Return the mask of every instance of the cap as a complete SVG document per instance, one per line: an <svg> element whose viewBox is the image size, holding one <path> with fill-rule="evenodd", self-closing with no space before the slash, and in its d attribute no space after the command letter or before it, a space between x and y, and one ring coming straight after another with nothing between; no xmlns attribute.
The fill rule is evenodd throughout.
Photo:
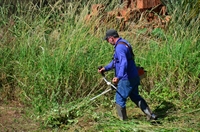
<svg viewBox="0 0 200 132"><path fill-rule="evenodd" d="M119 37L118 32L117 31L113 29L109 29L108 31L107 29L106 36L105 35L104 40L108 40L106 39L111 36L115 37Z"/></svg>

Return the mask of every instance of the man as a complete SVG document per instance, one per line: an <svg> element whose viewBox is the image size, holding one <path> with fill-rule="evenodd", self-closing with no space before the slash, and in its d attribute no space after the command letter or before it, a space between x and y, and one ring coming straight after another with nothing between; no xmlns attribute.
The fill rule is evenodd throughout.
<svg viewBox="0 0 200 132"><path fill-rule="evenodd" d="M100 73L111 70L111 69L115 69L115 76L112 80L112 81L116 86L117 84L116 99L116 107L118 115L122 121L127 119L126 108L126 101L128 97L149 117L149 119L153 119L153 120L157 119L156 115L152 113L145 100L140 96L138 91L138 87L140 84L140 79L138 73L137 68L134 61L134 58L131 45L124 39L120 37L119 36L117 31L113 29L111 29L106 32L106 35L104 39L109 43L114 46L115 51L113 56L113 60L106 66L98 70L99 74Z"/></svg>

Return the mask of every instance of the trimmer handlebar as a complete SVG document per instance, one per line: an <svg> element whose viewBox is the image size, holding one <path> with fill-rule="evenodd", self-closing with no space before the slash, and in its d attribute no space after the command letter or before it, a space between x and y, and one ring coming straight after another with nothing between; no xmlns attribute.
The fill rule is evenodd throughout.
<svg viewBox="0 0 200 132"><path fill-rule="evenodd" d="M110 89L113 89L113 87L116 91L117 89L117 87L110 82L104 77L103 76L103 80L107 83L108 86L109 84L112 88Z"/></svg>
<svg viewBox="0 0 200 132"><path fill-rule="evenodd" d="M107 84L108 85L109 85L116 90L117 90L116 86L114 85L105 78L105 75L103 70L101 73L102 77L103 75L103 79ZM104 67L100 66L98 68L99 70L103 68Z"/></svg>
<svg viewBox="0 0 200 132"><path fill-rule="evenodd" d="M90 99L91 100L93 100L106 93L112 90L113 89L115 89L118 93L117 88L117 87L107 80L105 77L104 71L102 71L101 74L103 77L103 79L107 84L108 85L112 87L109 89L108 89L100 94ZM104 67L100 66L98 68L99 70L103 68Z"/></svg>

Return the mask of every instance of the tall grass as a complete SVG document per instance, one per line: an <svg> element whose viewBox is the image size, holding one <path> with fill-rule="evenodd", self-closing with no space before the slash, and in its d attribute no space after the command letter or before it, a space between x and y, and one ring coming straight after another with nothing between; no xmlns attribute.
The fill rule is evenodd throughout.
<svg viewBox="0 0 200 132"><path fill-rule="evenodd" d="M135 46L140 48L138 53L136 52L139 56L138 61L147 67L148 72L149 76L146 81L146 87L152 87L156 91L151 93L154 95L162 95L159 97L170 100L173 99L178 99L184 102L182 105L185 105L191 102L188 100L192 99L193 104L194 108L198 108L199 93L200 91L199 86L199 67L200 63L199 58L200 54L199 49L200 51L199 43L200 37L199 32L200 28L199 21L199 11L195 14L191 13L196 9L191 7L199 7L198 1L192 3L182 2L171 2L171 5L167 5L170 11L172 17L169 28L166 32L160 29L155 29L151 32L148 40L144 42L137 42L144 44L140 46ZM140 50L144 48L146 50ZM191 108L191 105L187 106Z"/></svg>
<svg viewBox="0 0 200 132"><path fill-rule="evenodd" d="M91 1L84 5L80 2L76 2L75 6L72 2L63 4L62 1L58 1L54 4L41 8L31 2L25 6L17 6L16 12L11 15L8 9L8 5L3 5L0 11L1 15L0 22L0 36L1 40L0 51L1 58L0 79L1 84L0 89L0 100L8 101L9 100L18 100L27 105L33 107L36 112L40 113L44 113L48 110L55 114L54 110L60 107L71 110L69 107L87 107L76 112L76 116L84 111L95 109L92 106L88 107L81 105L87 103L89 97L99 94L107 87L100 79L101 75L97 74L97 66L104 65L112 59L113 47L102 40L105 33L106 28L117 28L118 26L111 22L106 26L99 26L98 30L94 32L94 26L97 25L98 18L91 22L85 22L85 17L89 12ZM157 103L167 101L176 103L177 107L181 109L187 108L198 109L200 96L199 81L200 62L199 29L199 14L190 17L190 9L189 3L183 6L175 3L169 5L171 10L172 19L170 23L169 30L155 29L147 33L148 29L141 30L137 29L128 29L129 32L120 32L122 37L126 38L133 45L136 56L136 62L145 68L148 72L147 78L142 81L142 88L151 91L149 95L142 91L144 96L150 98L150 102ZM99 106L102 102L97 101L95 105ZM107 11L112 7L114 2L113 1ZM104 99L106 106L109 101ZM113 77L112 73L107 76ZM131 130L130 126L126 126ZM98 118L94 117L95 121Z"/></svg>
<svg viewBox="0 0 200 132"><path fill-rule="evenodd" d="M15 84L12 89L19 90L18 94L13 96L20 96L20 98L16 98L28 103L33 104L39 110L53 104L68 102L77 98L85 97L93 89L98 87L98 84L93 82L98 82L99 76L96 72L101 59L103 55L109 56L109 50L102 42L101 38L98 39L89 33L89 28L83 25L84 23L84 18L88 11L83 9L82 16L77 16L74 14L78 7L69 4L65 12L61 11L62 7L62 3L57 3L52 7L47 8L41 11L33 5L30 5L26 15L22 14L18 16L12 15L7 21L6 19L2 20L4 24L3 27L11 21L15 24L5 29L9 34L3 31L5 42L1 47L2 64L1 73L4 75L1 80L7 80L11 78ZM9 42L9 37L12 37L13 41ZM2 13L2 17L6 17L6 14ZM5 90L3 85L2 90Z"/></svg>

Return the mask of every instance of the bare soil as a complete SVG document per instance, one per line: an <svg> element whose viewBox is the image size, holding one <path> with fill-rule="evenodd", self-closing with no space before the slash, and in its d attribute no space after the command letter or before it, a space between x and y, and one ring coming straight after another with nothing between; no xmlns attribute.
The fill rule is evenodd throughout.
<svg viewBox="0 0 200 132"><path fill-rule="evenodd" d="M6 104L2 102L0 102L0 132L14 132L31 131L35 131L39 129L39 123L38 123L34 121L26 114L25 107L21 104L17 102L13 101Z"/></svg>

